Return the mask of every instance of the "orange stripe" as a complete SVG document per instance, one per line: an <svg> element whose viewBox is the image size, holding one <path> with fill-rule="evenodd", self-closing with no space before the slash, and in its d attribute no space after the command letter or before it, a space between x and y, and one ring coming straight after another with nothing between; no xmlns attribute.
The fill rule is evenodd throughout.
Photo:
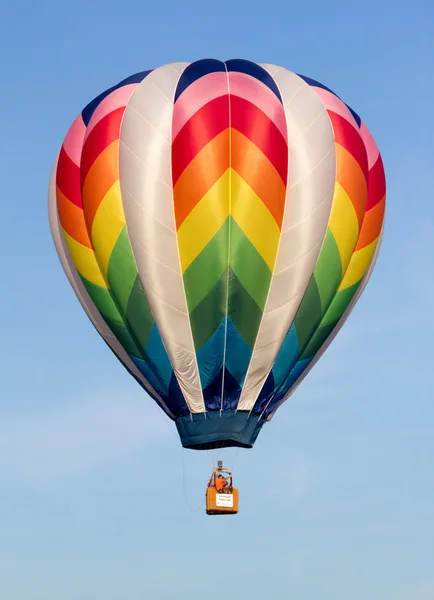
<svg viewBox="0 0 434 600"><path fill-rule="evenodd" d="M256 145L238 131L231 129L231 166L247 183L266 206L280 228L282 224L286 195L286 188L279 174L269 160Z"/></svg>
<svg viewBox="0 0 434 600"><path fill-rule="evenodd" d="M174 187L174 200L176 224L177 230L193 209L215 183L216 183L229 167L229 130L226 129L206 145L187 166L177 181Z"/></svg>
<svg viewBox="0 0 434 600"><path fill-rule="evenodd" d="M118 178L118 147L119 141L115 140L100 154L91 167L85 179L82 191L84 212L85 217L88 230L91 231L93 222L97 211L100 204L107 192Z"/></svg>
<svg viewBox="0 0 434 600"><path fill-rule="evenodd" d="M358 241L354 251L356 252L372 243L380 234L385 212L385 196L384 198L370 210L366 212L363 222L362 227Z"/></svg>
<svg viewBox="0 0 434 600"><path fill-rule="evenodd" d="M84 246L92 249L92 247L87 230L83 212L83 210L73 203L69 201L67 197L57 188L56 192L58 213L61 225L68 235Z"/></svg>
<svg viewBox="0 0 434 600"><path fill-rule="evenodd" d="M365 213L367 201L367 184L365 176L360 166L353 156L340 144L336 144L337 174L336 179L347 193L354 207L358 221L360 231Z"/></svg>

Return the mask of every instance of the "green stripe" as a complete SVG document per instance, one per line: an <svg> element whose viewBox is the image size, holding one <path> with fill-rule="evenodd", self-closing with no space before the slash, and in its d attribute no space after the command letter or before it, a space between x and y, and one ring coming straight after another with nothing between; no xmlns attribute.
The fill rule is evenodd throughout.
<svg viewBox="0 0 434 600"><path fill-rule="evenodd" d="M108 281L110 288L116 293L116 301L122 314L126 314L130 294L135 282L137 274L137 268L134 259L126 227L124 227L115 244L110 257L108 268Z"/></svg>
<svg viewBox="0 0 434 600"><path fill-rule="evenodd" d="M188 308L190 314L215 286L221 277L222 273L226 270L228 258L228 241L229 219L226 219L226 221L206 246L186 270L183 277Z"/></svg>
<svg viewBox="0 0 434 600"><path fill-rule="evenodd" d="M312 356L310 347L319 347L321 341L314 341L315 333L321 322L322 317L333 299L342 277L342 268L339 250L331 230L327 229L323 244L311 279L296 315L295 324L300 351L300 357ZM318 340L322 339L324 333L318 333Z"/></svg>
<svg viewBox="0 0 434 600"><path fill-rule="evenodd" d="M214 237L190 266L184 274L184 282L196 352L200 349L216 331L226 314L227 279L228 237L230 225L230 249L231 257L229 275L229 283L228 314L240 334L249 346L253 347L259 327L271 280L271 271L256 249L233 219L229 217Z"/></svg>
<svg viewBox="0 0 434 600"><path fill-rule="evenodd" d="M141 358L142 356L127 328L108 290L96 285L81 277L85 287L97 309L107 325L127 352Z"/></svg>
<svg viewBox="0 0 434 600"><path fill-rule="evenodd" d="M316 282L314 277L312 277L308 285L304 296L297 312L294 323L300 350L302 350L307 343L321 319L321 300Z"/></svg>
<svg viewBox="0 0 434 600"><path fill-rule="evenodd" d="M83 283L88 293L96 307L105 320L108 319L113 322L123 325L124 322L117 307L114 302L109 290L101 287L89 281L83 277L81 277Z"/></svg>
<svg viewBox="0 0 434 600"><path fill-rule="evenodd" d="M137 347L127 328L123 325L109 319L105 318L105 321L117 339L123 347L127 353L131 354L139 358L144 359L143 355Z"/></svg>
<svg viewBox="0 0 434 600"><path fill-rule="evenodd" d="M349 287L339 291L334 298L330 306L322 320L319 327L313 336L305 350L301 355L300 360L312 357L317 353L335 328L349 305L361 283L361 279L359 282Z"/></svg>
<svg viewBox="0 0 434 600"><path fill-rule="evenodd" d="M249 346L253 348L262 316L262 311L251 297L234 272L230 268L229 273L229 316L240 334Z"/></svg>
<svg viewBox="0 0 434 600"><path fill-rule="evenodd" d="M341 317L347 308L354 296L360 286L361 280L360 281L345 289L338 291L327 311L322 321L321 325L327 324L331 322L337 322Z"/></svg>
<svg viewBox="0 0 434 600"><path fill-rule="evenodd" d="M197 306L190 315L191 328L196 351L202 347L218 328L225 314L226 306L227 271L225 270L217 283L203 300Z"/></svg>
<svg viewBox="0 0 434 600"><path fill-rule="evenodd" d="M127 327L136 345L140 350L141 357L146 357L146 348L154 321L152 313L144 290L137 272L137 267L126 227L124 227L116 242L111 255L108 268L108 282L112 293Z"/></svg>
<svg viewBox="0 0 434 600"><path fill-rule="evenodd" d="M316 331L303 353L300 355L299 360L307 359L314 356L319 350L331 333L335 327L336 323L330 323L325 325L321 325Z"/></svg>
<svg viewBox="0 0 434 600"><path fill-rule="evenodd" d="M136 340L145 354L150 334L154 323L154 319L145 293L142 284L138 275L137 275L129 297L127 306L126 319L129 326L133 332Z"/></svg>
<svg viewBox="0 0 434 600"><path fill-rule="evenodd" d="M320 296L323 314L327 309L342 279L342 265L338 247L335 239L330 229L328 228L324 241L314 272L314 275Z"/></svg>
<svg viewBox="0 0 434 600"><path fill-rule="evenodd" d="M268 293L272 274L267 264L233 218L231 220L230 245L230 266L241 284L262 311L264 308Z"/></svg>

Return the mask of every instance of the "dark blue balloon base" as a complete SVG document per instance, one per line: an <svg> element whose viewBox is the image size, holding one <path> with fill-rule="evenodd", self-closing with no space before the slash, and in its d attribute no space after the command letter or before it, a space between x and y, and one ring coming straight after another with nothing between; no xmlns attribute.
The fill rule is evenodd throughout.
<svg viewBox="0 0 434 600"><path fill-rule="evenodd" d="M205 413L200 413L179 417L175 421L183 447L190 449L203 450L233 447L252 448L257 437L266 419L248 411L209 411Z"/></svg>

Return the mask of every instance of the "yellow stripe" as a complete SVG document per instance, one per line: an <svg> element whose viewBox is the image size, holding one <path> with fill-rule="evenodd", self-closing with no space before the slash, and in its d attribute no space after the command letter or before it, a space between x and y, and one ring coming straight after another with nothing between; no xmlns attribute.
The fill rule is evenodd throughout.
<svg viewBox="0 0 434 600"><path fill-rule="evenodd" d="M259 197L241 176L236 172L232 170L231 181L231 212L232 216L247 237L254 246L271 270L273 270L276 258L280 236L281 232L275 220L268 209Z"/></svg>
<svg viewBox="0 0 434 600"><path fill-rule="evenodd" d="M92 241L97 259L103 276L106 280L110 258L115 244L121 232L125 225L125 218L122 205L119 180L117 180L105 195L99 206L92 225Z"/></svg>
<svg viewBox="0 0 434 600"><path fill-rule="evenodd" d="M344 278L341 283L339 290L347 288L360 281L366 273L373 257L378 240L378 237L374 242L362 249L354 253L352 257L347 271Z"/></svg>
<svg viewBox="0 0 434 600"><path fill-rule="evenodd" d="M180 255L182 271L183 273L209 242L221 227L229 214L229 178L230 170L228 169L222 176L209 190L191 212L181 225L178 231L178 243Z"/></svg>
<svg viewBox="0 0 434 600"><path fill-rule="evenodd" d="M359 229L357 215L353 205L348 195L339 182L336 181L332 209L330 217L329 226L337 244L341 259L342 267L342 273L346 271L350 262L355 247L359 236Z"/></svg>
<svg viewBox="0 0 434 600"><path fill-rule="evenodd" d="M80 275L90 282L104 288L108 288L102 275L94 254L93 250L79 243L66 233L66 231L62 230L71 257L76 268Z"/></svg>

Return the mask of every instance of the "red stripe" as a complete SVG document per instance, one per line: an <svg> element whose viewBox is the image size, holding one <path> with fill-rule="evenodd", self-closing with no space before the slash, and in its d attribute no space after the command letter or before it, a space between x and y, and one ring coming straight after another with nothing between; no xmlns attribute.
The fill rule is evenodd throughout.
<svg viewBox="0 0 434 600"><path fill-rule="evenodd" d="M386 183L383 163L380 155L377 160L369 172L368 187L368 197L366 210L370 210L384 198L386 191Z"/></svg>
<svg viewBox="0 0 434 600"><path fill-rule="evenodd" d="M220 133L229 127L229 102L228 95L224 95L209 102L194 114L183 127L174 140L172 146L172 171L173 185L175 185L179 177L198 152Z"/></svg>
<svg viewBox="0 0 434 600"><path fill-rule="evenodd" d="M285 185L287 184L288 166L288 147L286 142L280 131L269 117L254 104L244 99L231 94L231 127L237 130L255 144L271 162L280 176Z"/></svg>
<svg viewBox="0 0 434 600"><path fill-rule="evenodd" d="M125 107L120 107L107 115L96 124L85 141L83 148L81 162L81 176L83 182L96 159L112 142L119 138L120 129Z"/></svg>
<svg viewBox="0 0 434 600"><path fill-rule="evenodd" d="M360 133L343 117L332 111L328 111L329 116L334 130L335 141L344 147L355 159L359 164L365 176L366 180L368 180L368 162L366 148Z"/></svg>
<svg viewBox="0 0 434 600"><path fill-rule="evenodd" d="M79 207L83 208L80 185L80 169L71 159L62 147L59 156L56 177L56 184L63 195L70 201Z"/></svg>

